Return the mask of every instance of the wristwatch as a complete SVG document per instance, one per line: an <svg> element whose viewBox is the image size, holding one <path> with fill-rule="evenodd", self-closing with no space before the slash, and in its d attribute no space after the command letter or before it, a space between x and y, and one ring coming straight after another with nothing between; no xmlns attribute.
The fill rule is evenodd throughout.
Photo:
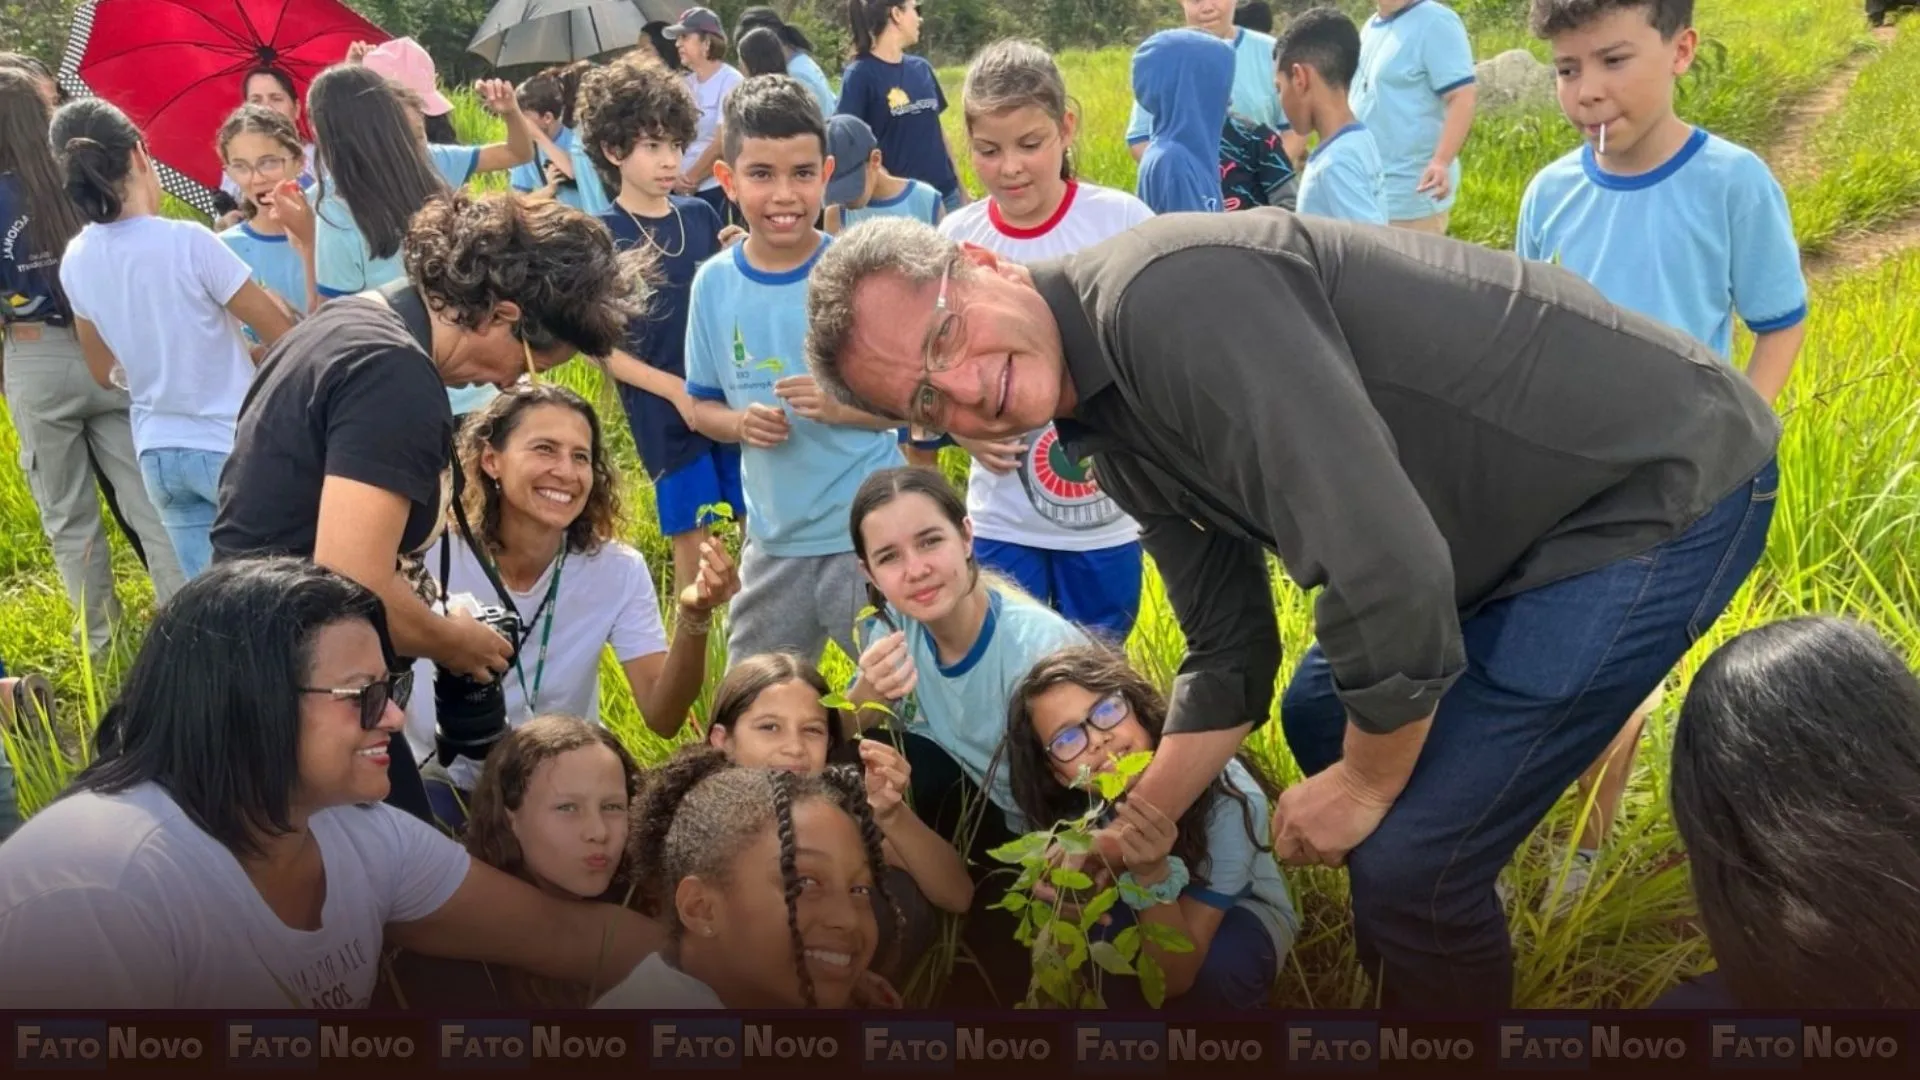
<svg viewBox="0 0 1920 1080"><path fill-rule="evenodd" d="M1168 875L1153 885L1142 884L1129 872L1123 873L1118 880L1121 885L1132 888L1121 888L1121 895L1129 907L1139 910L1176 902L1190 881L1189 871L1183 859L1177 856L1169 856L1167 860ZM1134 894L1135 889L1151 898L1151 903L1139 902Z"/></svg>

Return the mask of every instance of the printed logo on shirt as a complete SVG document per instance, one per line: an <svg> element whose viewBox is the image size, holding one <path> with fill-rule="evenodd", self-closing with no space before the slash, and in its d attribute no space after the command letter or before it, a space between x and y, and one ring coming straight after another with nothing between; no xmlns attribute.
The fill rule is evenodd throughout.
<svg viewBox="0 0 1920 1080"><path fill-rule="evenodd" d="M748 381L749 372L758 372L765 376L778 377L785 371L784 361L771 357L754 362L744 340L740 326L736 324L733 332L732 351L732 362L736 376L736 385L741 389L763 389L772 386L772 378L764 378Z"/></svg>
<svg viewBox="0 0 1920 1080"><path fill-rule="evenodd" d="M904 88L896 86L889 90L887 97L887 103L890 114L896 117L931 111L938 111L938 100L931 97L914 100L910 99Z"/></svg>
<svg viewBox="0 0 1920 1080"><path fill-rule="evenodd" d="M1104 527L1120 520L1121 512L1117 505L1101 491L1088 469L1068 455L1050 424L1028 447L1020 462L1019 473L1023 485L1036 512L1054 524L1073 530L1090 530Z"/></svg>
<svg viewBox="0 0 1920 1080"><path fill-rule="evenodd" d="M351 974L372 962L372 956L358 937L285 980L275 977L283 992L296 1000L288 1002L290 1006L337 1009L365 1007L366 1000L356 1000L347 983Z"/></svg>

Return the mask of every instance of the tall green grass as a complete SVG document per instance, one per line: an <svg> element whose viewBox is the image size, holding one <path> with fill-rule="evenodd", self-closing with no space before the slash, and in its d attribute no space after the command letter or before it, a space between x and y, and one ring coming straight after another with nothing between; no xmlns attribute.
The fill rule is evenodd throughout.
<svg viewBox="0 0 1920 1080"><path fill-rule="evenodd" d="M1863 70L1842 106L1816 132L1812 144L1814 174L1789 189L1797 237L1804 251L1817 253L1850 234L1869 231L1920 205L1920 96L1913 92L1920 83L1920 35L1906 32Z"/></svg>
<svg viewBox="0 0 1920 1080"><path fill-rule="evenodd" d="M1568 914L1539 915L1584 808L1569 794L1524 847L1508 872L1519 1004L1538 1008L1644 1004L1675 980L1710 963L1687 888L1685 861L1664 800L1673 713L1693 669L1708 650L1742 628L1806 612L1849 613L1871 621L1910 655L1920 655L1920 394L1920 309L1911 300L1920 277L1920 252L1815 288L1807 347L1786 397L1781 498L1767 557L1712 633L1676 672L1631 776L1621 823L1585 894ZM0 417L0 650L11 668L49 672L64 711L57 731L30 729L11 740L26 812L46 804L84 759L86 741L151 609L151 590L123 543L114 543L120 596L130 611L127 639L94 672L74 645L74 616L58 583L18 461L11 423ZM1709 0L1700 6L1701 27L1726 46L1726 63L1709 62L1685 90L1689 116L1761 146L1788 104L1857 44L1858 14L1846 0L1741 9L1731 0ZM1468 148L1456 232L1504 243L1526 178L1573 141L1557 112L1486 118ZM1355 959L1342 873L1320 870L1289 874L1303 917L1302 933L1275 989L1278 1002L1322 1008L1367 1005L1370 988ZM1909 66L1914 49L1898 45L1864 74L1853 102L1819 138L1835 155L1821 175L1794 193L1796 214L1809 221L1820 199L1854 190L1836 171L1852 167L1842 150L1897 154L1867 123L1911 124L1920 90ZM1090 180L1129 189L1134 166L1121 140L1128 108L1126 49L1061 56L1083 116L1079 169ZM1181 661L1185 640L1151 569L1129 655L1157 684L1168 686ZM652 496L623 423L607 426L623 476L624 532L662 577L671 573L668 547L653 526ZM610 659L603 670L602 717L645 761L661 760L673 744L648 732ZM1276 614L1290 658L1311 641L1309 599L1282 579L1276 584ZM587 394L609 416L619 416L617 398L599 371L576 361L553 376ZM1278 780L1299 775L1273 722L1250 739L1251 750ZM456 116L465 138L497 138L497 120L469 110ZM709 667L717 680L724 638L714 634ZM1511 26L1480 41L1520 41ZM834 651L828 665L845 677L848 662ZM959 78L946 72L951 97L958 101ZM948 457L948 471L964 476L960 460ZM957 136L958 108L946 118Z"/></svg>

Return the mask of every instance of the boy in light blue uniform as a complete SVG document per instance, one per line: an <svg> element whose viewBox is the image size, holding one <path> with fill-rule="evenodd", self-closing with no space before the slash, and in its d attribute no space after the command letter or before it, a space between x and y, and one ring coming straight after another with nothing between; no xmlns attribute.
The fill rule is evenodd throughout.
<svg viewBox="0 0 1920 1080"><path fill-rule="evenodd" d="M1361 29L1358 68L1351 92L1352 111L1374 136L1383 163L1386 209L1391 225L1444 235L1459 181L1458 155L1470 131L1477 96L1474 60L1465 27L1458 15L1437 0L1377 0L1378 13Z"/></svg>
<svg viewBox="0 0 1920 1080"><path fill-rule="evenodd" d="M564 82L550 74L542 73L527 79L515 90L518 104L535 136L535 152L533 160L514 166L509 172L509 184L513 190L523 193L542 191L553 183L553 197L567 206L583 208L582 192L576 181L550 165L555 157L566 157L568 172L576 169L573 152L577 144L576 132L564 122L570 111Z"/></svg>
<svg viewBox="0 0 1920 1080"><path fill-rule="evenodd" d="M1383 192L1383 167L1374 137L1354 116L1348 102L1348 88L1357 69L1360 46L1359 32L1350 19L1336 8L1321 7L1302 14L1291 23L1275 49L1275 79L1290 122L1297 131L1316 133L1320 140L1304 167L1297 207L1299 213L1381 225L1388 224Z"/></svg>
<svg viewBox="0 0 1920 1080"><path fill-rule="evenodd" d="M1533 0L1531 29L1552 44L1561 107L1584 136L1583 145L1536 174L1523 197L1515 245L1522 258L1555 262L1591 281L1609 301L1690 333L1730 363L1736 315L1757 335L1747 373L1756 390L1773 402L1783 391L1804 338L1807 292L1785 194L1763 161L1750 151L1692 126L1674 114L1674 84L1692 63L1697 43L1690 0ZM1600 761L1581 781L1582 790L1600 786L1570 867L1552 903L1566 904L1583 889L1620 804L1641 730L1661 696L1658 689L1631 716Z"/></svg>
<svg viewBox="0 0 1920 1080"><path fill-rule="evenodd" d="M749 78L730 94L724 107L724 146L716 174L749 223L748 239L703 264L693 280L686 348L686 389L694 401L694 427L712 440L743 444L741 471L747 511L747 543L741 562L742 589L731 605L729 661L776 650L792 650L813 661L830 638L852 659L860 655L851 633L866 596L847 523L854 493L868 474L900 462L892 422L847 408L825 394L807 371L804 352L808 274L831 239L814 229L830 169L823 118L809 90L787 75Z"/></svg>
<svg viewBox="0 0 1920 1080"><path fill-rule="evenodd" d="M935 186L913 179L894 176L886 169L877 139L866 122L855 116L840 113L827 119L828 150L835 163L835 174L826 189L825 200L828 207L827 232L835 235L867 219L886 216L905 216L937 227L943 219L945 208L941 194Z"/></svg>

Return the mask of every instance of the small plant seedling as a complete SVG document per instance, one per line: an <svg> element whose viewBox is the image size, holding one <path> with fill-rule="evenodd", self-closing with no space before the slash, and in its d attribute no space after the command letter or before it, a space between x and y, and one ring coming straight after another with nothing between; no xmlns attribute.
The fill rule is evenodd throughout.
<svg viewBox="0 0 1920 1080"><path fill-rule="evenodd" d="M742 543L741 531L730 503L722 501L699 506L696 511L696 521L706 524L711 535L725 546L730 558L738 565ZM682 589L678 596L679 603L690 608L699 602L697 585L690 583Z"/></svg>
<svg viewBox="0 0 1920 1080"><path fill-rule="evenodd" d="M785 372L785 365L779 359L770 359L762 361L755 365L756 370L766 372L777 376Z"/></svg>
<svg viewBox="0 0 1920 1080"><path fill-rule="evenodd" d="M1094 833L1119 797L1152 760L1150 751L1115 758L1112 769L1095 773L1084 765L1075 786L1094 789L1099 799L1080 817L1018 838L988 853L995 861L1020 867L1019 876L995 907L1020 916L1015 939L1033 951L1033 977L1025 1008L1104 1008L1103 976L1132 976L1139 980L1143 997L1156 1009L1165 1004L1166 974L1152 955L1141 950L1145 942L1170 952L1192 952L1193 946L1181 933L1159 925L1137 923L1102 941L1090 938L1103 917L1122 899L1149 905L1152 897L1131 883L1119 883L1094 891L1096 881L1083 870L1061 864L1058 855L1083 856L1095 853ZM1050 886L1052 899L1041 897L1038 886Z"/></svg>

